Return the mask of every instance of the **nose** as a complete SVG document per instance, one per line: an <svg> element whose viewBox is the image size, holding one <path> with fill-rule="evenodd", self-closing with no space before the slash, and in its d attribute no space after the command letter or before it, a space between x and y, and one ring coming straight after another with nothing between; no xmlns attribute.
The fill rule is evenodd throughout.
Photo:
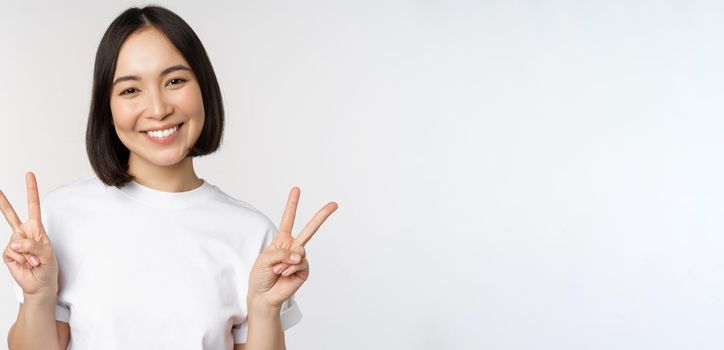
<svg viewBox="0 0 724 350"><path fill-rule="evenodd" d="M151 92L148 96L147 113L147 118L151 119L162 120L166 118L169 115L173 113L173 108L171 104L169 104L164 95L161 91L156 90Z"/></svg>

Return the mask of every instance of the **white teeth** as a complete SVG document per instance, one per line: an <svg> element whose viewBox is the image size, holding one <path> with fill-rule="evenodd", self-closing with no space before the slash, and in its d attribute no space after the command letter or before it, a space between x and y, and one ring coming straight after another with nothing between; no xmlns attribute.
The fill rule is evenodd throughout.
<svg viewBox="0 0 724 350"><path fill-rule="evenodd" d="M147 131L146 133L151 136L155 138L164 138L175 133L177 131L178 127L179 126L176 126L165 130L157 131Z"/></svg>

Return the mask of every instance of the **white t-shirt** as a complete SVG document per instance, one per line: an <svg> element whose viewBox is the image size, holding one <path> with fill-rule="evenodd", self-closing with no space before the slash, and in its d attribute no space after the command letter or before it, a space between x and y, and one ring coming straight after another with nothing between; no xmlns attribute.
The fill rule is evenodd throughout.
<svg viewBox="0 0 724 350"><path fill-rule="evenodd" d="M247 297L249 273L259 253L270 244L277 231L270 219L249 204L232 198L208 182L191 191L174 193L154 190L132 181L120 189L103 184L97 177L93 176L67 184L52 191L41 200L43 221L59 265L59 288L55 319L70 323L71 331L69 349L127 350L132 349L197 349L230 350L234 343L245 343L247 335ZM281 320L282 328L286 330L300 321L301 314L293 296L282 305ZM11 277L18 301L23 302L23 291Z"/></svg>

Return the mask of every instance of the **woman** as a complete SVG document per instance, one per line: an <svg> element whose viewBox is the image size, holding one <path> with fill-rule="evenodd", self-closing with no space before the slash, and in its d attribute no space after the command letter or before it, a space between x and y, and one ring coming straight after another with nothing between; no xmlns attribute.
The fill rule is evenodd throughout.
<svg viewBox="0 0 724 350"><path fill-rule="evenodd" d="M3 256L16 285L16 293L21 304L18 317L7 338L12 349L285 349L284 330L299 322L301 314L293 296L309 275L304 246L337 206L333 201L324 206L294 239L291 233L300 192L296 187L291 190L278 232L266 216L245 202L234 199L195 174L192 157L213 153L221 144L224 116L220 92L211 64L199 39L182 19L165 8L150 6L128 9L113 21L100 42L96 57L92 98L86 137L88 156L96 175L57 188L45 197L41 208L35 175L26 173L29 220L21 222L5 196L0 191L0 209L14 232Z"/></svg>

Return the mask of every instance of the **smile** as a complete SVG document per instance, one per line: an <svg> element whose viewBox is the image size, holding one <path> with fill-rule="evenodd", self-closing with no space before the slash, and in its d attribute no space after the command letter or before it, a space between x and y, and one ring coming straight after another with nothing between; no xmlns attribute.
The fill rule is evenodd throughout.
<svg viewBox="0 0 724 350"><path fill-rule="evenodd" d="M149 140L155 143L159 144L163 144L172 142L176 137L178 133L178 130L180 130L184 123L175 126L167 129L161 130L157 130L145 131L143 132Z"/></svg>

